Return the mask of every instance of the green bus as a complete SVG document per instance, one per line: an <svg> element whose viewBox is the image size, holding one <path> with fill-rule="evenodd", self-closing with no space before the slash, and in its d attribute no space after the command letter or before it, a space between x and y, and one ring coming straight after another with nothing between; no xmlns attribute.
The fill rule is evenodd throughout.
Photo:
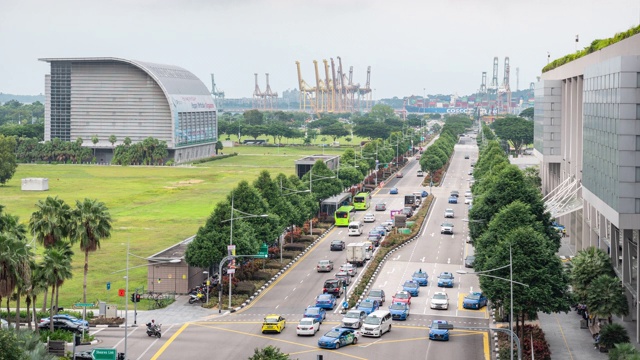
<svg viewBox="0 0 640 360"><path fill-rule="evenodd" d="M356 210L366 210L369 208L370 204L370 194L367 192L362 192L357 194L354 198L353 203Z"/></svg>
<svg viewBox="0 0 640 360"><path fill-rule="evenodd" d="M353 213L356 209L352 206L342 206L336 210L334 214L335 222L335 226L347 227L352 220Z"/></svg>

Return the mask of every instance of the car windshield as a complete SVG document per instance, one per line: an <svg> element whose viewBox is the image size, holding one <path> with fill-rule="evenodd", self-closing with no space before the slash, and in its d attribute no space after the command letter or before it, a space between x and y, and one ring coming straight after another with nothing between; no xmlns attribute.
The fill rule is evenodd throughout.
<svg viewBox="0 0 640 360"><path fill-rule="evenodd" d="M319 312L319 308L307 308L306 313L306 314L313 315L317 315Z"/></svg>
<svg viewBox="0 0 640 360"><path fill-rule="evenodd" d="M319 264L322 265L328 265L329 263L330 262L326 260L323 260L319 261Z"/></svg>
<svg viewBox="0 0 640 360"><path fill-rule="evenodd" d="M427 276L427 274L422 272L417 272L413 274L413 277L420 278L426 278Z"/></svg>
<svg viewBox="0 0 640 360"><path fill-rule="evenodd" d="M442 273L440 276L441 279L452 279L453 277L451 273Z"/></svg>
<svg viewBox="0 0 640 360"><path fill-rule="evenodd" d="M442 226L445 227L452 227L454 226L450 223L443 223Z"/></svg>
<svg viewBox="0 0 640 360"><path fill-rule="evenodd" d="M311 320L302 320L298 323L301 325L313 325L313 321Z"/></svg>
<svg viewBox="0 0 640 360"><path fill-rule="evenodd" d="M332 297L333 296L327 295L319 295L317 299L319 300L317 301L330 301Z"/></svg>
<svg viewBox="0 0 640 360"><path fill-rule="evenodd" d="M340 245L341 243L341 241L339 240L336 240L332 241L332 244L335 244Z"/></svg>
<svg viewBox="0 0 640 360"><path fill-rule="evenodd" d="M447 295L445 294L440 293L436 293L435 295L434 293L433 299L438 300L445 300L447 299Z"/></svg>
<svg viewBox="0 0 640 360"><path fill-rule="evenodd" d="M370 316L366 318L364 323L370 325L379 325L381 322L381 318L373 317Z"/></svg>
<svg viewBox="0 0 640 360"><path fill-rule="evenodd" d="M382 293L381 295L381 290L372 290L371 292L370 290L369 297L374 297L378 298L381 297Z"/></svg>
<svg viewBox="0 0 640 360"><path fill-rule="evenodd" d="M480 295L478 294L471 294L466 297L466 298L472 300L478 300L480 299Z"/></svg>
<svg viewBox="0 0 640 360"><path fill-rule="evenodd" d="M361 303L360 303L359 307L362 308L372 308L373 306L373 302L365 301Z"/></svg>
<svg viewBox="0 0 640 360"><path fill-rule="evenodd" d="M440 323L436 321L435 320L432 324L431 328L434 329L444 329L446 328L446 324Z"/></svg>
<svg viewBox="0 0 640 360"><path fill-rule="evenodd" d="M324 285L325 288L335 288L337 286L337 282L326 282Z"/></svg>
<svg viewBox="0 0 640 360"><path fill-rule="evenodd" d="M395 303L390 306L390 309L395 310L405 310L406 308L407 307L403 304L402 304Z"/></svg>
<svg viewBox="0 0 640 360"><path fill-rule="evenodd" d="M416 283L412 282L405 282L404 287L409 288L416 288L419 286Z"/></svg>
<svg viewBox="0 0 640 360"><path fill-rule="evenodd" d="M358 318L360 317L360 313L358 312L349 312L344 316L347 318Z"/></svg>
<svg viewBox="0 0 640 360"><path fill-rule="evenodd" d="M324 335L325 337L336 338L340 335L340 332L335 330L331 330Z"/></svg>
<svg viewBox="0 0 640 360"><path fill-rule="evenodd" d="M467 256L467 261L471 261L471 262L475 260L475 257L473 256L469 256L468 258Z"/></svg>
<svg viewBox="0 0 640 360"><path fill-rule="evenodd" d="M272 318L265 318L265 323L278 323L278 318L274 317L270 317Z"/></svg>
<svg viewBox="0 0 640 360"><path fill-rule="evenodd" d="M408 298L408 294L406 293L397 293L395 296L395 298L403 299L407 299Z"/></svg>

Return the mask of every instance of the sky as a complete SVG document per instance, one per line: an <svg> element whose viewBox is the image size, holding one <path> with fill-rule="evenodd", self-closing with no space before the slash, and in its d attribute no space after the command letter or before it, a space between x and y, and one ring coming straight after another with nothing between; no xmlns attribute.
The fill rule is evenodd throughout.
<svg viewBox="0 0 640 360"><path fill-rule="evenodd" d="M353 82L365 85L367 66L371 66L371 84L374 99L430 94L470 94L479 90L483 71L487 72L487 83L491 82L493 58L499 57L498 80L502 83L505 56L510 58L510 86L512 90L524 89L539 76L548 59L554 60L576 50L575 37L579 35L578 50L586 47L595 39L607 38L640 24L640 0L386 0L21 0L0 0L0 92L24 95L44 94L44 75L49 73L49 64L37 59L51 57L116 57L179 66L195 74L210 89L211 73L215 73L216 85L228 98L251 97L255 86L253 73L259 73L259 88L265 89L265 73L269 73L271 90L278 92L299 87L295 61L300 61L302 76L307 83L315 84L313 61L341 57L344 69L354 68ZM516 83L516 68L520 69Z"/></svg>

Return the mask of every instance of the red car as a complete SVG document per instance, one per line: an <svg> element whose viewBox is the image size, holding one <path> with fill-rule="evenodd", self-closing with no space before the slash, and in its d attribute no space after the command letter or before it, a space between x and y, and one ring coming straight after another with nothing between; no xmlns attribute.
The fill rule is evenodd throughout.
<svg viewBox="0 0 640 360"><path fill-rule="evenodd" d="M400 302L403 303L411 304L411 295L406 291L398 291L392 298L392 303Z"/></svg>

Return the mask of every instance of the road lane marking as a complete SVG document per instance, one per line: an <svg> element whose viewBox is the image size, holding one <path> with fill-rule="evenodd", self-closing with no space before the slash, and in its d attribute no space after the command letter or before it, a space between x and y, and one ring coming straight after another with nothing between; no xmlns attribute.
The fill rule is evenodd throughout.
<svg viewBox="0 0 640 360"><path fill-rule="evenodd" d="M170 338L163 345L154 355L151 359L152 360L157 360L177 337L191 324L187 322Z"/></svg>
<svg viewBox="0 0 640 360"><path fill-rule="evenodd" d="M289 297L287 296L289 295L285 296L284 300L285 300Z"/></svg>
<svg viewBox="0 0 640 360"><path fill-rule="evenodd" d="M485 358L485 360L491 360L490 352L489 337L487 332L486 331L483 335L483 346Z"/></svg>
<svg viewBox="0 0 640 360"><path fill-rule="evenodd" d="M145 354L150 350L152 346L156 344L160 339L161 338L156 338L144 351L136 360L138 360L142 359ZM175 325L171 325L166 331L167 332Z"/></svg>
<svg viewBox="0 0 640 360"><path fill-rule="evenodd" d="M554 312L554 317L558 325L558 328L561 334L567 350L569 354L571 359L573 360L573 357L570 348L568 344L564 333L562 329L562 327L555 313Z"/></svg>
<svg viewBox="0 0 640 360"><path fill-rule="evenodd" d="M450 264L451 260L449 257L447 260L447 264Z"/></svg>
<svg viewBox="0 0 640 360"><path fill-rule="evenodd" d="M425 261L425 259L427 257L422 257L420 260L422 260L420 261L424 263Z"/></svg>
<svg viewBox="0 0 640 360"><path fill-rule="evenodd" d="M304 280L301 280L300 283L303 283Z"/></svg>
<svg viewBox="0 0 640 360"><path fill-rule="evenodd" d="M297 288L298 287L294 287L292 291L292 292L296 290Z"/></svg>
<svg viewBox="0 0 640 360"><path fill-rule="evenodd" d="M120 341L113 346L113 348L117 348L117 346L118 346L125 340L124 336ZM134 327L136 328L133 328L133 330L128 332L128 335L130 335L136 331L139 327ZM132 328L133 327L128 327L128 328Z"/></svg>
<svg viewBox="0 0 640 360"><path fill-rule="evenodd" d="M364 348L368 347L377 343L381 341L381 339L377 339L379 340L375 340L374 342L361 345L359 345L359 347Z"/></svg>

